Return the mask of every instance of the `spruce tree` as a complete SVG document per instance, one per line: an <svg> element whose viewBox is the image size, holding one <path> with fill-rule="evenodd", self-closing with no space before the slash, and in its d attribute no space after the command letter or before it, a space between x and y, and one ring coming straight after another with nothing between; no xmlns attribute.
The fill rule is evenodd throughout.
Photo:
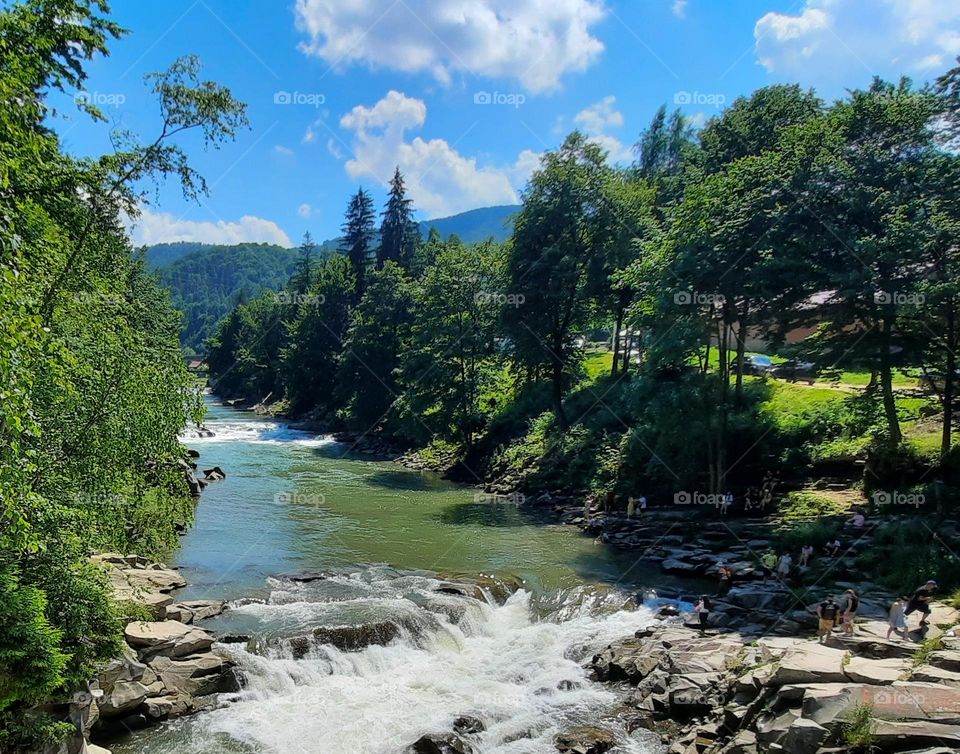
<svg viewBox="0 0 960 754"><path fill-rule="evenodd" d="M412 201L407 198L402 175L397 167L391 181L388 201L382 214L381 235L381 242L377 258L377 267L382 267L386 260L392 260L409 272L420 237L418 226L413 219Z"/></svg>
<svg viewBox="0 0 960 754"><path fill-rule="evenodd" d="M343 235L339 249L352 261L356 277L355 299L359 301L365 289L366 275L372 249L374 233L374 211L372 197L360 187L356 194L351 198L342 228Z"/></svg>

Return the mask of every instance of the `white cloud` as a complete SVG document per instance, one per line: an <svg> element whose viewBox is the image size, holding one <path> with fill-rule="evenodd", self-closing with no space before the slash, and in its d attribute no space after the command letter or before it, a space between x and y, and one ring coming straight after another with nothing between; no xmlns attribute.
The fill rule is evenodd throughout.
<svg viewBox="0 0 960 754"><path fill-rule="evenodd" d="M673 14L677 17L682 19L686 17L686 7L688 3L688 0L674 0L671 9Z"/></svg>
<svg viewBox="0 0 960 754"><path fill-rule="evenodd" d="M333 136L327 140L326 147L328 152L337 160L341 160L343 157L342 151Z"/></svg>
<svg viewBox="0 0 960 754"><path fill-rule="evenodd" d="M313 124L307 126L307 128L302 138L302 143L312 143L316 138L316 133L313 128Z"/></svg>
<svg viewBox="0 0 960 754"><path fill-rule="evenodd" d="M504 167L480 166L476 158L463 156L444 139L425 139L417 136L407 141L406 130L423 126L426 120L426 104L396 91L391 91L371 108L357 106L341 119L340 126L352 133L352 157L346 161L345 168L352 179L371 178L384 185L390 180L395 166L399 165L415 207L431 218L448 215L483 206L518 202L516 188L529 176L530 152L522 152L516 164Z"/></svg>
<svg viewBox="0 0 960 754"><path fill-rule="evenodd" d="M598 144L608 152L609 160L614 163L630 162L634 158L631 148L625 145L614 135L607 133L608 130L622 127L624 123L623 115L616 107L616 100L614 96L608 95L598 102L578 112L574 117L574 123L594 142Z"/></svg>
<svg viewBox="0 0 960 754"><path fill-rule="evenodd" d="M339 4L328 0L296 0L296 25L310 37L299 47L306 53L321 58L335 68L362 62L372 68L428 73L446 85L455 74L517 78L528 91L539 92L557 89L565 72L586 70L603 52L603 45L589 30L606 15L601 0L403 0L366 0Z"/></svg>
<svg viewBox="0 0 960 754"><path fill-rule="evenodd" d="M273 147L275 153L286 157L291 156L294 154L293 150L286 147L278 144Z"/></svg>
<svg viewBox="0 0 960 754"><path fill-rule="evenodd" d="M310 217L312 213L313 209L309 203L301 203L297 209L298 216L305 219Z"/></svg>
<svg viewBox="0 0 960 754"><path fill-rule="evenodd" d="M795 15L771 12L757 20L754 31L758 60L772 75L815 85L863 85L872 74L894 79L901 74L928 75L944 70L952 59L960 53L960 3L937 0L874 0L866 10L860 0L806 0L805 6Z"/></svg>
<svg viewBox="0 0 960 754"><path fill-rule="evenodd" d="M609 127L622 127L624 120L621 112L616 109L616 100L614 96L608 95L598 102L582 110L574 118L574 122L587 134L598 134L603 132Z"/></svg>
<svg viewBox="0 0 960 754"><path fill-rule="evenodd" d="M130 223L130 234L135 245L149 245L181 241L190 241L215 244L236 244L246 242L266 242L288 247L292 245L287 235L275 222L247 214L236 221L198 221L182 219L168 212L154 212L148 208L142 208L141 215Z"/></svg>

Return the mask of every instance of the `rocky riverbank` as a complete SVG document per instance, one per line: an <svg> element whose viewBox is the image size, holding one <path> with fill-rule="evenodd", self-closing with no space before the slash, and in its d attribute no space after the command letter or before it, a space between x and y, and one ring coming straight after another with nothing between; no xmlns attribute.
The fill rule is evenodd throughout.
<svg viewBox="0 0 960 754"><path fill-rule="evenodd" d="M177 570L135 555L104 553L91 558L106 569L115 600L142 616L129 621L124 630L125 646L121 655L105 665L85 688L74 693L63 716L75 726L76 732L58 748L45 754L109 754L108 750L94 744L90 740L104 742L124 733L209 708L217 703L218 694L239 691L244 679L234 663L216 648L214 637L197 623L224 611L226 604L218 600L178 602L172 592L186 585L186 581Z"/></svg>
<svg viewBox="0 0 960 754"><path fill-rule="evenodd" d="M766 636L754 639L735 631L703 634L691 628L667 624L639 630L635 636L611 645L593 657L590 663L595 679L627 688L624 714L634 717L630 727L658 731L670 754L751 754L771 751L810 754L875 748L887 752L918 752L942 754L960 749L960 640L956 628L960 615L951 608L937 604L923 650L911 642L885 640L886 622L868 620L858 624L854 637L830 636L824 645L813 638ZM615 748L602 740L570 751L597 754Z"/></svg>

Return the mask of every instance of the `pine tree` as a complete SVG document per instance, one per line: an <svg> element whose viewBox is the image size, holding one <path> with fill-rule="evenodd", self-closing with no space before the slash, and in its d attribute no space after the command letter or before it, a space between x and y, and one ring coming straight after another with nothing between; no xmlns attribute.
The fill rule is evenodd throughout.
<svg viewBox="0 0 960 754"><path fill-rule="evenodd" d="M365 289L367 268L369 264L375 230L373 201L369 194L360 188L350 201L342 229L343 234L340 249L351 261L355 270L356 282L355 299L359 301Z"/></svg>
<svg viewBox="0 0 960 754"><path fill-rule="evenodd" d="M417 246L420 241L419 229L413 218L412 201L407 198L402 175L397 167L391 181L388 201L382 214L381 235L381 244L378 252L377 266L382 267L385 261L392 260L405 269L409 271L412 265Z"/></svg>
<svg viewBox="0 0 960 754"><path fill-rule="evenodd" d="M299 255L296 264L296 270L290 281L290 287L297 294L303 294L310 288L313 270L313 258L316 248L311 235L309 231L305 232L299 248Z"/></svg>

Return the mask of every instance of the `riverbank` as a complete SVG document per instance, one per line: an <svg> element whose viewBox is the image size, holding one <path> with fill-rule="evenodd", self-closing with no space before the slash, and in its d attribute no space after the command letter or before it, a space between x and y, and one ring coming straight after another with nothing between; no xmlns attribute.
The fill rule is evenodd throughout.
<svg viewBox="0 0 960 754"><path fill-rule="evenodd" d="M56 750L57 754L109 754L108 750L89 742L94 741L107 744L117 736L208 709L217 703L219 694L240 691L244 679L235 662L216 647L214 636L200 625L202 621L221 614L227 605L221 600L178 601L172 593L188 585L178 570L133 554L102 553L90 559L106 570L114 600L122 606L127 617L124 632L125 645L122 654L103 666L85 688L74 692L61 716L75 726L75 732Z"/></svg>

